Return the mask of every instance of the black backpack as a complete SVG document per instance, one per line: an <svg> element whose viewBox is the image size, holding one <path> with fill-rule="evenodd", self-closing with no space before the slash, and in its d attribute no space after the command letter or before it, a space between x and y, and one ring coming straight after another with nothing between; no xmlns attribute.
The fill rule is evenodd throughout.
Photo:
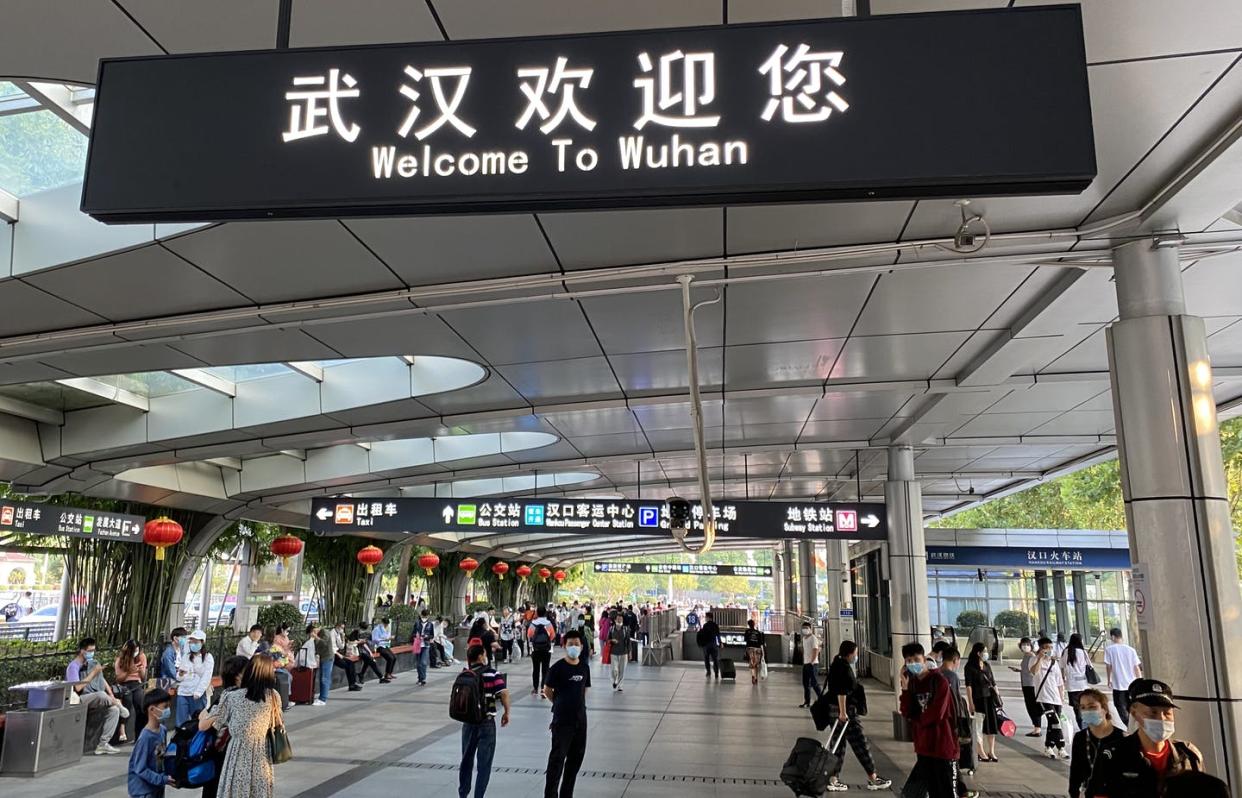
<svg viewBox="0 0 1242 798"><path fill-rule="evenodd" d="M465 669L455 678L450 695L449 717L462 723L479 724L488 720L484 700L483 681L481 675L471 669Z"/></svg>
<svg viewBox="0 0 1242 798"><path fill-rule="evenodd" d="M534 651L545 652L551 651L552 643L548 625L544 624L536 624L534 627L535 630L532 636L532 648Z"/></svg>

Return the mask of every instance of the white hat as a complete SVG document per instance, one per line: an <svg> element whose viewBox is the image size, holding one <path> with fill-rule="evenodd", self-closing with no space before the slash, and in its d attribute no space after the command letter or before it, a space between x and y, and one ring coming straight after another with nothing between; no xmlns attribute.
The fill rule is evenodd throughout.
<svg viewBox="0 0 1242 798"><path fill-rule="evenodd" d="M205 632L201 629L197 629L188 635L189 638L194 639L201 640L205 641L207 636Z"/></svg>

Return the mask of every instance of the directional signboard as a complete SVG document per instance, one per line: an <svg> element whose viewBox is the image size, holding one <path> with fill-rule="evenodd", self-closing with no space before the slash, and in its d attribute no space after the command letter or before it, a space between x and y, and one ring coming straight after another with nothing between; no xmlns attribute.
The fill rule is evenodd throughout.
<svg viewBox="0 0 1242 798"><path fill-rule="evenodd" d="M708 576L736 576L758 578L771 578L773 574L772 566L763 565L726 565L691 563L661 563L611 562L596 561L594 565L594 572L599 573Z"/></svg>
<svg viewBox="0 0 1242 798"><path fill-rule="evenodd" d="M659 500L523 499L448 499L412 498L363 499L345 497L313 499L310 528L313 532L331 534L378 532L468 532L474 530L515 533L558 532L589 534L617 534L664 535L669 529L668 505ZM885 540L887 536L885 506L877 503L799 503L744 501L713 504L717 536L777 539L796 538ZM702 531L702 505L693 503L694 529Z"/></svg>
<svg viewBox="0 0 1242 798"><path fill-rule="evenodd" d="M3 500L0 504L0 532L9 532L40 535L57 535L75 537L130 541L136 542L141 540L146 519L140 516L112 512L17 501Z"/></svg>

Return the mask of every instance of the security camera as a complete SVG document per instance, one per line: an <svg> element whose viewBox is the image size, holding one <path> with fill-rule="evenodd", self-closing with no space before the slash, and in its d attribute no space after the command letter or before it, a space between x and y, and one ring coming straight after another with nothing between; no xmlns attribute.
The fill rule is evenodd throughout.
<svg viewBox="0 0 1242 798"><path fill-rule="evenodd" d="M676 538L684 538L691 526L693 516L691 503L679 497L671 497L667 502L669 512L670 528Z"/></svg>

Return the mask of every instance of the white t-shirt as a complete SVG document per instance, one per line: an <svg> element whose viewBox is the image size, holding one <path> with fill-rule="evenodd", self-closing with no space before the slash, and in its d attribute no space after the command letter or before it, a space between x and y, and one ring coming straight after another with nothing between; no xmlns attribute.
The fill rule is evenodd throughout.
<svg viewBox="0 0 1242 798"><path fill-rule="evenodd" d="M1110 687L1114 690L1126 690L1138 676L1138 668L1141 662L1134 648L1122 643L1113 643L1106 648L1104 660L1110 671Z"/></svg>
<svg viewBox="0 0 1242 798"><path fill-rule="evenodd" d="M1060 706L1062 702L1062 688L1064 681L1059 662L1045 658L1040 660L1040 667L1035 673L1035 686L1038 691L1036 699L1040 703Z"/></svg>
<svg viewBox="0 0 1242 798"><path fill-rule="evenodd" d="M1064 661L1067 692L1078 692L1086 690L1089 686L1086 676L1086 669L1088 662L1085 650L1076 650L1076 662L1070 663L1066 657Z"/></svg>
<svg viewBox="0 0 1242 798"><path fill-rule="evenodd" d="M803 637L803 653L804 663L810 664L818 661L817 657L820 646L820 642L813 632L811 635Z"/></svg>

